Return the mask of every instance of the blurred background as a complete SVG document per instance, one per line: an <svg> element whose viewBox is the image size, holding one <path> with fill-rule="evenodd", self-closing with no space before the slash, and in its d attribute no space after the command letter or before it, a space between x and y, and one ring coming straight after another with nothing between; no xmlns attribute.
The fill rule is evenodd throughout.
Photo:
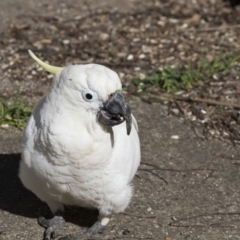
<svg viewBox="0 0 240 240"><path fill-rule="evenodd" d="M17 95L21 98L27 99L32 105L49 90L53 78L35 64L26 52L30 49L43 60L57 66L65 66L72 63L84 64L89 63L97 63L105 65L116 71L122 80L125 92L130 95L139 95L141 99L150 103L159 101L169 106L169 113L189 120L195 125L204 125L203 135L208 138L232 139L234 141L240 140L239 129L239 96L240 91L239 72L240 46L240 10L239 1L207 0L198 1L194 0L168 1L152 0L148 1L134 0L123 0L75 1L71 0L67 2L58 0L50 1L12 1L2 1L0 13L1 20L0 57L1 64L0 71L0 98L11 99ZM0 120L2 124L14 124L5 119L8 112Z"/></svg>

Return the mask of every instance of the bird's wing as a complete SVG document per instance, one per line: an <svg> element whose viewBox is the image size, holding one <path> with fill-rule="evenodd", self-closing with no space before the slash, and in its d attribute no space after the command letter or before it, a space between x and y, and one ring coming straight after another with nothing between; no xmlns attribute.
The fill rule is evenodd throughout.
<svg viewBox="0 0 240 240"><path fill-rule="evenodd" d="M23 133L23 137L22 141L24 146L29 148L31 145L31 148L33 144L33 140L37 130L40 126L40 116L39 114L40 110L45 102L46 101L46 97L43 97L38 103L35 108L31 115L25 128Z"/></svg>
<svg viewBox="0 0 240 240"><path fill-rule="evenodd" d="M138 125L135 117L132 115L132 122L137 132L138 132Z"/></svg>
<svg viewBox="0 0 240 240"><path fill-rule="evenodd" d="M130 182L133 178L139 166L140 162L140 144L138 135L137 130L138 129L136 120L133 115L133 123L134 127L133 127L131 132L129 136L126 133L126 124L125 122L121 124L114 127L113 128L113 134L114 142L113 151L111 159L110 170L111 171L115 174L120 174L125 176L128 182Z"/></svg>

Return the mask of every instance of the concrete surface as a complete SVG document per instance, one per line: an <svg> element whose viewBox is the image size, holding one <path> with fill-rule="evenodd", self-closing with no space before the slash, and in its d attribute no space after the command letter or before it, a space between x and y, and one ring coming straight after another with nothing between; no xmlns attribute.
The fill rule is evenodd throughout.
<svg viewBox="0 0 240 240"><path fill-rule="evenodd" d="M239 201L239 183L240 179L238 161L238 148L234 147L229 143L214 141L205 141L196 138L191 128L182 123L179 119L168 117L165 109L159 105L149 105L133 98L130 103L139 124L142 149L142 164L134 181L135 195L125 214L115 215L111 222L108 230L116 232L126 228L130 230L130 236L143 238L162 239L240 239L239 232L239 216L240 212ZM0 239L20 239L24 240L41 239L43 230L37 223L36 218L41 214L50 217L50 212L47 206L36 198L33 194L23 188L17 176L20 157L20 145L21 131L5 131L1 130L0 141L0 233ZM80 227L90 226L98 215L94 212L81 209L68 209L66 216L68 223L64 230L64 233L80 230ZM160 177L140 169L151 169L151 167L144 164L153 164L162 169L154 172ZM180 139L172 139L176 134Z"/></svg>
<svg viewBox="0 0 240 240"><path fill-rule="evenodd" d="M139 125L142 150L142 163L137 175L134 180L135 194L130 205L124 214L115 215L108 228L108 232L118 232L126 228L131 232L122 239L148 239L162 240L195 239L209 240L240 239L240 206L239 201L240 193L239 188L240 176L239 171L240 167L239 146L234 146L230 143L226 142L204 140L197 138L191 128L179 119L168 116L166 108L158 104L149 105L136 98L130 98L130 105ZM48 207L22 186L18 178L18 169L21 147L21 131L10 129L0 131L0 240L41 240L44 229L37 224L37 217L42 213L46 218L51 216ZM83 209L68 208L66 214L67 225L62 232L62 235L76 231L82 231L96 220L97 212ZM44 9L34 1L12 1L1 1L0 20L6 25L18 20L15 17L39 6L38 11ZM99 1L98 4L105 4L110 2L114 6L118 1ZM53 4L60 3L55 0Z"/></svg>

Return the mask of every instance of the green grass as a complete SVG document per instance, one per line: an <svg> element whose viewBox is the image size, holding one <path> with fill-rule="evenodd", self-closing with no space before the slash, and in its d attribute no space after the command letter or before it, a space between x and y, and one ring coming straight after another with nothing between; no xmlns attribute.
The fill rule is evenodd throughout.
<svg viewBox="0 0 240 240"><path fill-rule="evenodd" d="M210 78L215 74L219 73L223 73L230 69L234 63L240 60L240 55L229 55L223 54L215 58L212 62L208 62L206 58L196 63L189 63L187 66L174 68L167 67L161 70L155 70L152 74L147 76L142 79L138 78L133 78L132 81L134 85L138 88L138 91L159 88L168 93L171 93L192 88L199 82L206 80Z"/></svg>
<svg viewBox="0 0 240 240"><path fill-rule="evenodd" d="M13 126L19 129L23 129L25 126L28 119L31 114L33 109L25 100L21 100L17 97L15 97L12 103L10 103L5 99L1 98L0 101L0 127Z"/></svg>
<svg viewBox="0 0 240 240"><path fill-rule="evenodd" d="M197 85L199 82L207 80L217 73L225 73L231 68L233 64L240 60L240 55L227 55L222 54L222 55L216 58L211 62L209 62L205 59L202 60L196 63L189 63L187 66L174 68L167 67L161 70L156 70L151 74L142 79L138 78L133 78L132 81L139 91L157 89L169 93L177 92L177 91L189 89ZM6 99L0 99L0 127L13 126L23 130L29 117L33 109L25 100L21 100L19 97L15 97L10 104Z"/></svg>

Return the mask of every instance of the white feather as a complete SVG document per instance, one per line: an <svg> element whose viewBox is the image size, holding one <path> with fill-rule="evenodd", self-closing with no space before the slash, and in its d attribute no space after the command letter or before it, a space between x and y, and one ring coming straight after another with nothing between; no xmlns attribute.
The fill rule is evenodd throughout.
<svg viewBox="0 0 240 240"><path fill-rule="evenodd" d="M108 94L121 89L121 83L116 73L100 65L88 64L90 65L76 65L68 67L59 75L55 77L54 86L48 95L40 100L29 120L24 132L23 141L22 159L20 165L19 176L25 187L37 195L41 200L46 202L53 212L65 205L74 205L99 209L101 216L107 216L115 212L122 212L128 205L132 195L131 181L135 174L140 163L140 146L137 132L138 128L135 118L133 116L133 129L128 137L125 122L112 128L103 126L96 121L96 111L103 101L107 99ZM86 87L98 93L99 100L92 104L83 101L80 92Z"/></svg>

